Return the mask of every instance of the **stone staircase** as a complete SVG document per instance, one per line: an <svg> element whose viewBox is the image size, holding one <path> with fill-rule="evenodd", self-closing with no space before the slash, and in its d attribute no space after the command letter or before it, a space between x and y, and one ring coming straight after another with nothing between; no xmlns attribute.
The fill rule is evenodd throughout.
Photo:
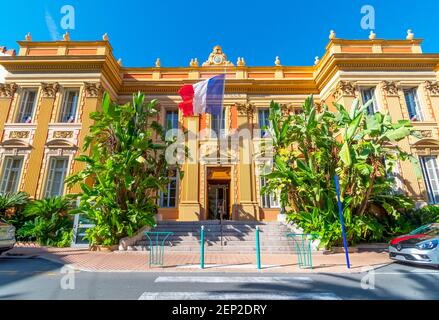
<svg viewBox="0 0 439 320"><path fill-rule="evenodd" d="M201 226L204 225L205 229L205 252L222 252L245 253L255 252L256 244L256 228L258 225L260 232L260 240L261 252L268 253L274 253L295 252L295 247L291 239L287 239L286 234L292 232L289 227L281 222L234 221L224 221L221 223L218 221L208 221L186 222L162 221L158 221L156 228L150 231L170 231L174 233L165 240L165 251L196 252L200 251L200 234ZM149 242L144 235L140 240L136 241L133 246L129 246L126 250L137 250L135 251L147 250L149 246ZM164 237L159 237L160 241Z"/></svg>

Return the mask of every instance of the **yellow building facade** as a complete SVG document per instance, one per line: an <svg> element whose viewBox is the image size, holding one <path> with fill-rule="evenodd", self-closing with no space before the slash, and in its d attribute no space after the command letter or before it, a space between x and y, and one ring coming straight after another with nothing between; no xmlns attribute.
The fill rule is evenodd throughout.
<svg viewBox="0 0 439 320"><path fill-rule="evenodd" d="M401 162L395 172L397 188L414 198L419 203L439 203L439 54L422 53L421 40L409 35L406 40L351 40L339 39L332 33L324 55L321 59L316 58L314 66L285 66L277 56L271 66L247 66L244 58L239 58L235 63L228 60L221 47L216 46L203 63L194 58L184 67L164 67L158 58L153 67L136 68L124 66L112 55L112 48L105 34L102 41L71 41L68 37L56 42L36 42L28 35L25 41L20 41L17 55L0 55L0 64L7 72L0 87L0 193L24 191L36 199L79 191L67 189L63 182L67 176L81 169L83 164L74 160L81 152L84 139L92 123L88 113L99 110L103 91L109 92L112 100L122 103L130 101L134 92L145 92L146 99L159 99L160 111L157 118L163 125L186 130L195 134L206 129L224 129L226 133L260 128L266 123L270 101L282 103L285 113L300 112L300 106L308 95L313 94L316 102L331 105L334 101L349 107L355 98L374 101L370 111L389 112L393 120L410 119L422 138L411 137L401 142L400 147L419 158L423 174L418 176L412 162ZM260 190L264 182L260 169L261 160L256 157L244 162L244 145L222 149L215 157L207 156L218 150L218 140L209 136L198 136L192 142L195 152L191 155L198 161L187 161L183 164L184 178L174 178L168 186L168 192L160 195L159 218L167 220L190 221L210 219L253 220L270 221L282 218L276 197L261 194ZM183 117L177 106L181 99L177 92L182 85L194 83L225 72L226 76L224 103L224 116L218 119L208 115ZM257 145L267 139L259 131L249 139Z"/></svg>

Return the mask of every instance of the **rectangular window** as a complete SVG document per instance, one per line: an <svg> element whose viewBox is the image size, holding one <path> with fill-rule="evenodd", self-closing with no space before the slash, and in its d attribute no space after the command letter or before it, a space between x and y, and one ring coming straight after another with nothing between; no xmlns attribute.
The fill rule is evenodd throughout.
<svg viewBox="0 0 439 320"><path fill-rule="evenodd" d="M222 112L220 115L212 114L211 117L211 130L215 133L217 137L224 137L225 135L225 107L224 109L223 107Z"/></svg>
<svg viewBox="0 0 439 320"><path fill-rule="evenodd" d="M372 100L372 104L367 108L367 113L370 115L372 115L379 110L376 97L375 87L371 87L373 88L367 88L361 89L361 93L363 105L367 103L368 101Z"/></svg>
<svg viewBox="0 0 439 320"><path fill-rule="evenodd" d="M401 170L399 162L395 163L390 172L389 171L389 165L390 165L388 161L384 160L385 165L387 173L387 177L390 179L393 179L394 183L392 187L392 193L395 194L403 194L404 192L404 183L401 176Z"/></svg>
<svg viewBox="0 0 439 320"><path fill-rule="evenodd" d="M268 131L263 129L269 127L270 124L269 119L269 110L267 109L260 109L258 113L258 117L259 127L261 131L261 138L263 138L267 137L268 133Z"/></svg>
<svg viewBox="0 0 439 320"><path fill-rule="evenodd" d="M17 114L16 123L31 123L33 115L36 102L37 92L36 90L24 90L22 94L22 98L20 104L19 112Z"/></svg>
<svg viewBox="0 0 439 320"><path fill-rule="evenodd" d="M63 102L62 103L61 112L60 112L58 121L61 123L74 123L76 119L76 115L79 95L79 91L77 90L66 90L64 96Z"/></svg>
<svg viewBox="0 0 439 320"><path fill-rule="evenodd" d="M410 89L405 89L404 92L405 99L409 115L410 120L413 121L423 121L423 115L421 111L421 105L420 105L416 88L412 88Z"/></svg>
<svg viewBox="0 0 439 320"><path fill-rule="evenodd" d="M278 208L280 207L279 202L278 195L274 194L271 194L261 193L262 205L263 208ZM266 177L262 176L260 178L260 184L261 190L266 184Z"/></svg>
<svg viewBox="0 0 439 320"><path fill-rule="evenodd" d="M178 129L178 111L174 110L175 111L166 111L165 124L165 126L164 124L165 131L172 129Z"/></svg>
<svg viewBox="0 0 439 320"><path fill-rule="evenodd" d="M11 157L9 156L4 158L4 163L1 178L0 190L0 194L13 193L18 191L18 186L23 164L23 157Z"/></svg>
<svg viewBox="0 0 439 320"><path fill-rule="evenodd" d="M51 198L49 197L59 196L63 195L64 185L64 181L67 173L68 163L68 157L51 157L49 163L46 185L44 195L45 198Z"/></svg>
<svg viewBox="0 0 439 320"><path fill-rule="evenodd" d="M159 206L163 208L171 208L176 207L176 203L177 183L177 171L174 169L169 171L170 177L169 175L170 181L167 186L165 192L160 192L159 195L160 196L159 201Z"/></svg>
<svg viewBox="0 0 439 320"><path fill-rule="evenodd" d="M434 204L439 203L439 170L437 161L437 157L433 156L421 156L420 159L421 166L425 184L428 193L429 203Z"/></svg>

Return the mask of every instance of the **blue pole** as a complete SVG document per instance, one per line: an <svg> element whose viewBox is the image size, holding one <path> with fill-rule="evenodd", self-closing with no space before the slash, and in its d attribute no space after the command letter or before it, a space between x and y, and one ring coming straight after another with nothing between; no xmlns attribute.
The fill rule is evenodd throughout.
<svg viewBox="0 0 439 320"><path fill-rule="evenodd" d="M257 267L259 271L261 269L260 252L260 245L259 232L259 228L260 227L256 226L256 249Z"/></svg>
<svg viewBox="0 0 439 320"><path fill-rule="evenodd" d="M204 236L204 226L201 226L201 231L200 248L200 265L201 269L204 269Z"/></svg>
<svg viewBox="0 0 439 320"><path fill-rule="evenodd" d="M337 174L335 174L334 178L336 189L338 203L339 213L342 230L343 239L346 261L348 269L350 269L350 264L348 250L347 241L346 237L344 221L342 211L342 206L340 198L340 194L339 179Z"/></svg>

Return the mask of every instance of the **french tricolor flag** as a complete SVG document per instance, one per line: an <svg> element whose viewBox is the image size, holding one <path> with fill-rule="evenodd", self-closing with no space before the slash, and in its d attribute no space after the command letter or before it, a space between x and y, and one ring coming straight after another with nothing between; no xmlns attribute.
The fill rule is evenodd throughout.
<svg viewBox="0 0 439 320"><path fill-rule="evenodd" d="M184 101L178 104L181 111L182 110L184 116L198 115L205 113L220 115L223 108L225 73L191 85L185 85L180 88L179 93Z"/></svg>

